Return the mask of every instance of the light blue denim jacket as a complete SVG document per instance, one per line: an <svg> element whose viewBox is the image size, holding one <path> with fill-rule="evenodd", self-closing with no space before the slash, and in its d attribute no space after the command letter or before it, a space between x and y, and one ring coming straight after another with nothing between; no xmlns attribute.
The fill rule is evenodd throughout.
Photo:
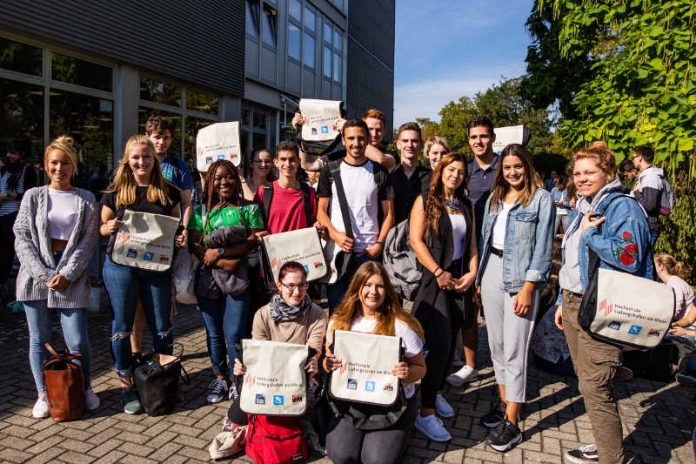
<svg viewBox="0 0 696 464"><path fill-rule="evenodd" d="M583 289L588 286L589 247L597 253L599 260L599 267L630 273L637 276L653 279L653 251L650 244L650 234L649 225L644 211L637 201L626 195L620 182L616 181L609 184L607 189L600 192L602 196L594 208L593 215L606 217L605 221L598 227L590 227L581 233L579 248L579 258L580 274ZM566 233L566 237L579 227L585 214L580 211L581 206L579 201L573 220ZM561 304L562 294L559 293L557 304ZM562 255L565 264L565 248Z"/></svg>
<svg viewBox="0 0 696 464"><path fill-rule="evenodd" d="M551 267L553 244L553 233L555 217L555 206L549 192L538 188L534 197L528 206L524 207L519 204L515 204L510 211L507 218L505 241L503 259L503 286L506 291L512 293L519 292L526 281L542 283L548 280ZM486 204L479 246L482 253L475 286L480 286L490 253L492 233L501 205L495 211L490 212L490 197Z"/></svg>

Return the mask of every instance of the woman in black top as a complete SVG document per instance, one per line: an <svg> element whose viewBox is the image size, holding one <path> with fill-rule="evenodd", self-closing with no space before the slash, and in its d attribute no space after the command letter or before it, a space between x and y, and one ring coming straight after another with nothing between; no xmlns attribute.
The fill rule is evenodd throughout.
<svg viewBox="0 0 696 464"><path fill-rule="evenodd" d="M134 321L136 304L140 297L153 338L153 345L156 352L170 354L173 340L170 317L171 293L171 270L163 272L148 271L114 263L108 255L104 261L103 277L113 311L112 332L112 350L122 387L121 402L125 413L138 414L142 408L132 383L132 358L130 335ZM136 135L129 139L109 190L102 197L100 234L105 237L113 236L122 224L124 209L143 212L179 217L180 191L164 179L151 141L145 135ZM183 235L176 237L177 247L183 243Z"/></svg>

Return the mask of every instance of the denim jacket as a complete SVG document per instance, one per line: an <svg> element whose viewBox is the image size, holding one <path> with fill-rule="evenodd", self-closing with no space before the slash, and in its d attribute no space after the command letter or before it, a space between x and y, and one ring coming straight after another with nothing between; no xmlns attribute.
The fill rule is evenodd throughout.
<svg viewBox="0 0 696 464"><path fill-rule="evenodd" d="M514 293L519 292L526 281L541 283L547 281L550 273L553 247L553 233L556 210L552 198L548 191L541 189L537 189L533 199L526 207L516 203L510 211L507 218L505 241L503 259L503 286L506 292ZM490 197L486 204L479 247L482 253L475 286L480 286L490 253L492 233L501 205L495 211L490 212Z"/></svg>
<svg viewBox="0 0 696 464"><path fill-rule="evenodd" d="M643 209L634 199L624 194L623 186L617 181L606 190L594 209L593 215L606 217L605 221L598 227L589 227L581 233L579 248L579 258L580 274L583 289L588 286L589 247L597 253L599 260L599 267L630 273L640 277L652 279L653 273L653 250L651 249L649 224ZM578 205L575 210L575 216L566 234L570 236L580 225L584 216ZM560 304L562 295L560 294L556 303ZM565 264L565 248L562 255Z"/></svg>

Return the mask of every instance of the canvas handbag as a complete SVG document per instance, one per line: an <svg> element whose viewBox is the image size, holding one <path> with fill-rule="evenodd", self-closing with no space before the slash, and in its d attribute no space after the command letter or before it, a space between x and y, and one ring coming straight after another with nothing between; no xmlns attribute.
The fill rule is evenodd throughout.
<svg viewBox="0 0 696 464"><path fill-rule="evenodd" d="M189 251L187 247L182 247L178 252L174 260L172 278L174 285L176 302L188 305L193 305L197 304L197 298L195 294L195 279L196 269L198 265L198 261Z"/></svg>
<svg viewBox="0 0 696 464"><path fill-rule="evenodd" d="M235 166L239 166L241 162L240 127L239 121L211 124L199 130L196 136L196 168L199 172L203 173L207 172L210 165L214 162L220 160L230 160Z"/></svg>
<svg viewBox="0 0 696 464"><path fill-rule="evenodd" d="M399 390L399 379L391 374L392 368L400 361L401 339L397 337L338 330L334 334L334 355L348 365L345 370L332 371L329 392L332 397L337 399L379 406L391 406L397 402Z"/></svg>
<svg viewBox="0 0 696 464"><path fill-rule="evenodd" d="M327 265L317 230L314 226L293 231L263 236L264 257L266 264L265 268L271 270L273 282L277 282L280 267L287 262L295 261L303 265L307 273L307 281L311 282L323 278L328 270Z"/></svg>
<svg viewBox="0 0 696 464"><path fill-rule="evenodd" d="M177 398L180 377L186 385L190 383L188 376L181 363L181 356L184 348L179 344L175 344L181 347L179 355L170 355L151 352L143 355L135 360L137 366L133 372L134 382L142 407L149 416L156 416L165 415L173 412Z"/></svg>
<svg viewBox="0 0 696 464"><path fill-rule="evenodd" d="M668 330L675 312L675 296L673 290L666 285L651 280L626 273L598 267L599 260L595 252L590 249L589 267L590 271L590 281L584 294L578 315L578 324L594 338L619 346L643 349L649 349L658 345Z"/></svg>
<svg viewBox="0 0 696 464"><path fill-rule="evenodd" d="M254 414L284 416L299 416L304 414L307 408L307 387L305 367L309 353L309 346L303 345L274 341L243 339L242 344L243 361L247 369L243 382L240 398L240 407L245 413Z"/></svg>
<svg viewBox="0 0 696 464"><path fill-rule="evenodd" d="M110 255L112 261L119 264L150 271L163 272L171 268L174 255L176 233L179 226L179 219L163 215L141 212L136 212L126 209L122 219L123 223L116 235Z"/></svg>
<svg viewBox="0 0 696 464"><path fill-rule="evenodd" d="M60 422L80 419L84 415L85 407L83 372L79 363L80 354L71 354L66 350L62 353L58 353L49 343L45 343L45 347L51 356L44 364L42 371L46 388L47 401L51 418L56 422Z"/></svg>

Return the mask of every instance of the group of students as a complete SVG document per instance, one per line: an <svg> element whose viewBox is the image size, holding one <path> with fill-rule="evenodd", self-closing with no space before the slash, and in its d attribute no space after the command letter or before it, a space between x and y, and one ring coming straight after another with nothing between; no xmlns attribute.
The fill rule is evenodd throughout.
<svg viewBox="0 0 696 464"><path fill-rule="evenodd" d="M348 414L333 414L326 440L326 452L334 462L400 462L412 427L432 440L444 442L452 438L440 418L454 417L456 412L441 393L446 381L458 386L476 379L477 320L481 305L485 310L489 346L501 402L480 420L490 431L486 441L496 451L508 451L523 439L518 424L526 393L529 344L539 308L540 290L550 276L558 201L544 188L523 145L509 144L498 157L492 150L495 134L491 120L476 116L468 125L473 161L449 150L445 140L436 136L423 143L417 123L402 124L396 135L399 160L383 146L384 115L371 109L360 119L337 121L344 149L325 158L313 156L293 141L280 142L274 158L268 149L254 150L246 177L228 160L215 161L204 176L202 202L192 205L193 180L185 163L167 155L173 129L166 119L151 117L146 124L146 133L129 138L122 158L98 207L92 194L70 185L77 168L77 154L70 138L58 137L46 149L43 163L51 184L26 191L14 226L17 254L21 265L17 281L17 299L24 302L30 333L30 362L39 395L32 414L41 418L49 414L40 367L48 355L42 345L50 339L51 309L59 313L68 350L82 353L87 409L96 409L100 404L89 383L89 351L85 316L90 284L85 270L97 246L97 233L113 242L126 209L183 218L175 245L188 248L204 269L219 269L246 282L231 289L195 286L214 376L206 399L212 404L234 396L233 379L246 371L237 348L244 337L308 344L318 352L307 372L312 375L342 367L330 348L334 329L400 336L406 356L391 371L402 381L407 404L399 418L381 429L361 430ZM617 178L614 154L603 144L577 150L570 164L577 200L564 236L557 326L564 330L597 444L566 453L575 462L621 462L623 456L621 423L611 386L621 355L619 348L593 339L577 325L577 313L588 278L588 249L598 254L600 266L651 278L653 273L651 231L643 208L625 194ZM132 382L133 352L140 350L143 322L137 323L141 311L153 336L153 346L159 353L172 353L172 273L137 269L112 262L108 250L102 273L113 314L111 347L121 388L122 409L131 415L143 410ZM258 291L259 243L264 234L284 232L313 226L349 258L347 267L326 286L330 318L309 298L306 270L295 262L282 266L275 293L271 298ZM405 311L380 260L389 229L408 220L411 247L423 272L411 314ZM243 226L246 235L222 242L207 239L229 226ZM448 376L450 364L461 334L466 365ZM300 178L301 168L321 171L316 191ZM228 420L244 423L234 402ZM415 398L415 382L421 381L420 411ZM292 122L299 126L305 121L298 113ZM430 166L419 165L421 152Z"/></svg>

